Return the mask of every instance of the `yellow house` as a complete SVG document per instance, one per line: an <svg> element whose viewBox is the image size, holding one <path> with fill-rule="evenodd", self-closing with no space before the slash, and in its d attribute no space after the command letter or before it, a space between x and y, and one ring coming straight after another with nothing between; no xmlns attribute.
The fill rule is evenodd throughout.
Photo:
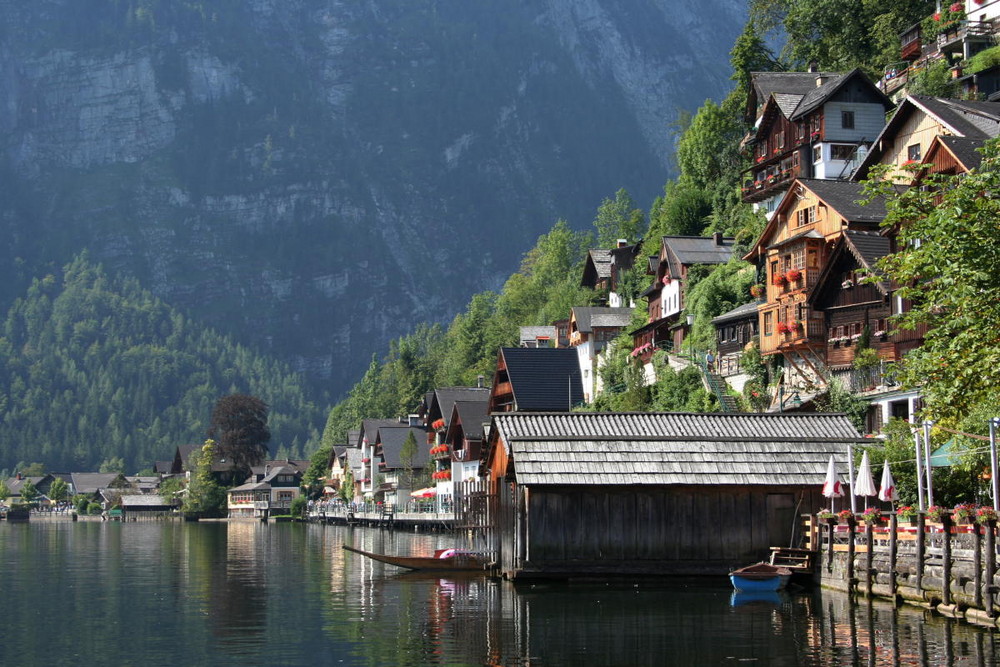
<svg viewBox="0 0 1000 667"><path fill-rule="evenodd" d="M938 136L946 136L982 140L1000 136L1000 102L982 102L910 95L901 102L892 118L873 143L868 155L855 172L854 181L868 178L871 168L880 163L896 167L887 176L895 182L909 184L913 179L913 173L902 169L906 164L920 164L928 161L931 145Z"/></svg>
<svg viewBox="0 0 1000 667"><path fill-rule="evenodd" d="M835 244L847 228L876 231L885 215L884 205L880 202L865 207L857 202L864 198L860 184L846 181L796 179L757 241L744 259L757 263L766 277L766 300L758 309L761 352L766 355L783 354L789 366L797 371L806 381L821 385L827 333L823 313L812 311L807 298L816 286Z"/></svg>

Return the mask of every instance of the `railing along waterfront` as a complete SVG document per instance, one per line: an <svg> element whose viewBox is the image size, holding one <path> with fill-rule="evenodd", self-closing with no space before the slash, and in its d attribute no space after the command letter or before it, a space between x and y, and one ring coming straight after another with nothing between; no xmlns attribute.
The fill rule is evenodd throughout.
<svg viewBox="0 0 1000 667"><path fill-rule="evenodd" d="M820 580L824 586L860 593L870 597L882 597L928 605L952 616L962 616L979 624L996 625L1000 619L1000 579L997 575L998 551L997 520L988 520L981 524L957 522L948 514L933 522L922 512L912 521L900 521L895 514L887 516L886 521L865 523L854 517L834 522L822 522L814 516L806 517L806 547L818 551Z"/></svg>

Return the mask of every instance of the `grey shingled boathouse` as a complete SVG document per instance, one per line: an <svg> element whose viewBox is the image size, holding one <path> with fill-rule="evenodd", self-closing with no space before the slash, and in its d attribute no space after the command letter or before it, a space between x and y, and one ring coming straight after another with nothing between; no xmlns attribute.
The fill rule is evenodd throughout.
<svg viewBox="0 0 1000 667"><path fill-rule="evenodd" d="M481 470L489 478L490 510L484 533L498 567L507 577L568 577L584 575L717 574L767 558L770 546L797 546L800 514L814 512L824 504L821 489L830 455L845 464L849 445L865 441L842 414L521 413L494 414Z"/></svg>

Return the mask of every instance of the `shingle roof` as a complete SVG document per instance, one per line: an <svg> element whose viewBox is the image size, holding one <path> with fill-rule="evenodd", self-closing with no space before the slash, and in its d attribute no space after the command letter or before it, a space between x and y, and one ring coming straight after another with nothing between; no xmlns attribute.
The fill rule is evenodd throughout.
<svg viewBox="0 0 1000 667"><path fill-rule="evenodd" d="M857 202L866 198L860 183L847 181L812 179L799 179L799 182L808 188L849 222L859 222L880 223L886 216L885 201L880 198L874 199L870 205L862 205Z"/></svg>
<svg viewBox="0 0 1000 667"><path fill-rule="evenodd" d="M131 507L150 507L154 506L169 509L173 506L171 501L158 495L152 494L146 494L144 495L124 495L120 497L122 506L126 508Z"/></svg>
<svg viewBox="0 0 1000 667"><path fill-rule="evenodd" d="M625 327L631 319L633 310L629 308L591 307L573 307L571 312L575 315L577 330L583 333L590 333L594 327Z"/></svg>
<svg viewBox="0 0 1000 667"><path fill-rule="evenodd" d="M387 426L402 426L397 419L364 419L360 430L359 439L359 444L363 439L367 439L369 445L374 445L376 441L378 431L380 427Z"/></svg>
<svg viewBox="0 0 1000 667"><path fill-rule="evenodd" d="M733 320L744 319L757 314L758 310L758 302L754 301L739 306L727 312L713 318L712 322L717 324L727 322Z"/></svg>
<svg viewBox="0 0 1000 667"><path fill-rule="evenodd" d="M483 438L484 425L489 422L488 407L488 402L483 402L457 401L455 404L455 412L459 417L461 421L464 433L466 438L474 440Z"/></svg>
<svg viewBox="0 0 1000 667"><path fill-rule="evenodd" d="M388 469L399 469L404 467L400 455L408 434L412 432L416 441L416 451L411 462L411 468L415 469L424 467L429 459L429 451L426 445L426 431L421 428L398 424L396 426L379 427L378 436L382 446L382 456Z"/></svg>
<svg viewBox="0 0 1000 667"><path fill-rule="evenodd" d="M450 422L455 402L459 400L470 401L481 401L488 404L490 393L489 387L446 387L434 389L435 398L431 402L437 404L441 416L445 421L446 425Z"/></svg>
<svg viewBox="0 0 1000 667"><path fill-rule="evenodd" d="M843 460L849 444L864 441L844 414L693 414L671 413L571 413L536 415L507 413L494 415L494 429L512 455L518 482L527 485L605 485L670 484L693 485L726 484L794 485L822 484L830 455Z"/></svg>
<svg viewBox="0 0 1000 667"><path fill-rule="evenodd" d="M610 269L611 261L611 249L590 249L589 255L594 264L598 277L603 278L610 277L611 273Z"/></svg>
<svg viewBox="0 0 1000 667"><path fill-rule="evenodd" d="M890 253L889 239L878 232L871 232L847 229L844 237L846 245L862 266L876 274L880 273L877 269L877 261Z"/></svg>
<svg viewBox="0 0 1000 667"><path fill-rule="evenodd" d="M124 477L119 473L72 473L72 478L74 490L78 494L92 494L103 488L108 488L114 482L120 478L124 482Z"/></svg>
<svg viewBox="0 0 1000 667"><path fill-rule="evenodd" d="M503 355L514 396L517 411L546 411L567 409L584 401L578 354L574 348L503 348L499 352Z"/></svg>
<svg viewBox="0 0 1000 667"><path fill-rule="evenodd" d="M981 164L982 160L982 154L977 150L985 145L985 140L980 138L969 138L949 136L939 136L937 139L957 158L966 169L970 170L978 168Z"/></svg>
<svg viewBox="0 0 1000 667"><path fill-rule="evenodd" d="M682 265L707 264L725 264L732 256L735 239L726 237L721 239L721 243L717 243L713 237L675 236L664 236L662 240Z"/></svg>

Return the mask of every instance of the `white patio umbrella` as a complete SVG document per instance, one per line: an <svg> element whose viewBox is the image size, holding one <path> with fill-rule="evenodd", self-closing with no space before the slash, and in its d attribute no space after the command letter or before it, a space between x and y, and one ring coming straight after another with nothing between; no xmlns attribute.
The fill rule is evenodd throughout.
<svg viewBox="0 0 1000 667"><path fill-rule="evenodd" d="M863 455L861 463L856 476L855 487L853 491L855 496L865 496L865 506L867 509L868 501L868 497L877 495L878 491L875 487L867 451Z"/></svg>
<svg viewBox="0 0 1000 667"><path fill-rule="evenodd" d="M885 460L883 470L880 487L878 495L879 499L885 502L895 502L898 498L898 496L893 478L891 472L888 460Z"/></svg>
<svg viewBox="0 0 1000 667"><path fill-rule="evenodd" d="M834 457L831 455L825 480L822 491L823 496L833 499L844 496L842 483L837 479ZM833 511L833 504L831 504L831 511Z"/></svg>

